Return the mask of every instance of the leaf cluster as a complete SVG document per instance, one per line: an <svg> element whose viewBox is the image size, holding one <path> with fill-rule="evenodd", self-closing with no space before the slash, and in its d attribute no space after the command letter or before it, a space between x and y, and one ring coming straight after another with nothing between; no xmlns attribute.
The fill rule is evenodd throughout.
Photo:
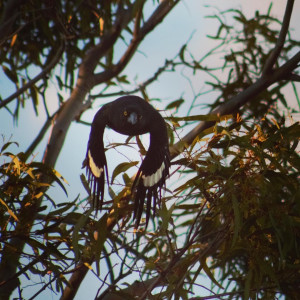
<svg viewBox="0 0 300 300"><path fill-rule="evenodd" d="M23 153L14 154L8 150L16 143L8 142L3 144L0 153L1 164L0 167L0 223L1 233L0 242L1 256L7 259L9 256L10 261L17 270L11 269L11 265L5 260L1 260L0 270L1 276L10 274L9 279L3 282L1 277L1 285L6 284L14 286L19 285L19 277L24 279L30 280L38 275L45 279L46 285L58 293L62 288L62 283L66 281L63 275L63 271L68 265L68 260L66 253L71 249L69 234L66 224L61 227L62 219L62 213L68 210L74 210L76 207L74 202L56 205L54 200L46 193L50 181L57 183L63 190L66 193L64 178L56 171L46 166L42 163L32 161L28 163L25 162ZM38 212L34 219L33 230L31 231L30 221L37 205L39 207ZM76 220L76 216L69 213L68 218L68 222ZM52 205L60 208L49 213L49 209ZM1 290L1 297L5 298L5 291ZM39 205L43 198L45 205ZM20 246L23 251L19 253Z"/></svg>
<svg viewBox="0 0 300 300"><path fill-rule="evenodd" d="M72 91L78 69L88 50L95 46L109 32L120 11L117 11L119 1L7 1L2 2L0 6L1 26L0 24L1 41L0 63L10 85L15 88L16 93L5 99L6 94L2 92L1 99L5 102L17 98L15 109L11 113L17 120L20 109L25 106L26 100L30 99L37 115L38 113L38 99L42 97L47 113L49 103L45 94L46 90L54 81L48 81L53 77L56 81L58 100L63 101L62 91ZM104 69L113 62L113 50L103 60L100 66ZM122 5L124 10L131 5L130 1L123 1ZM125 77L120 77L120 81L126 81ZM20 88L23 92L19 93Z"/></svg>
<svg viewBox="0 0 300 300"><path fill-rule="evenodd" d="M228 127L218 126L214 135L207 143L207 149L177 162L193 169L193 176L177 189L184 197L182 203L203 198L209 201L207 212L199 220L202 224L198 231L200 243L207 243L226 223L226 239L222 240L217 252L208 254L212 258L211 269L219 272L220 284L228 291L234 292L232 296L239 294L245 299L254 298L258 295L271 299L279 292L293 297L298 292L299 274L299 209L300 183L299 179L300 163L299 154L295 150L299 142L300 128L299 124L278 127L275 125L269 128L268 132L263 132L258 124L254 129L243 120L238 123ZM182 224L189 227L196 219L189 216ZM178 217L182 218L182 214L178 212ZM231 290L233 282L235 287ZM189 205L183 205L187 209Z"/></svg>
<svg viewBox="0 0 300 300"><path fill-rule="evenodd" d="M206 81L206 86L205 91L198 94L195 103L193 103L193 108L198 108L197 102L200 102L203 95L207 96L207 93L214 93L215 100L209 105L211 111L223 104L230 101L232 98L242 92L255 83L261 74L268 58L276 46L282 22L272 16L271 11L272 6L271 4L266 14L256 11L254 16L247 18L242 11L234 9L227 10L208 17L219 23L219 28L216 34L207 36L212 40L216 42L216 46L199 59L196 58L194 54L189 51L187 44L183 46L179 54L179 58L182 64L191 70L193 74L198 76L204 71L212 79ZM282 80L277 82L268 89L256 96L245 104L238 112L245 119L254 119L258 121L267 114L273 115L276 120L280 118L278 111L278 104L288 109L288 104L284 95L281 89L289 84L293 86L296 98L300 107L299 97L296 91L295 84L287 80ZM288 34L275 67L288 61L290 57L299 46L299 41L294 39Z"/></svg>

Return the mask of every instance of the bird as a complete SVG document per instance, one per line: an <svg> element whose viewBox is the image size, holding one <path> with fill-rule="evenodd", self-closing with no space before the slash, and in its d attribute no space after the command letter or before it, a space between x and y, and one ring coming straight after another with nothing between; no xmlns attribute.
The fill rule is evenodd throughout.
<svg viewBox="0 0 300 300"><path fill-rule="evenodd" d="M165 184L166 180L169 175L170 162L169 143L167 128L165 120L153 106L139 96L131 95L126 95L102 106L95 115L91 125L91 129L88 142L86 156L86 165L87 177L91 192L93 207L96 211L101 211L103 203L104 196L105 176L108 182L108 174L107 163L104 148L103 136L105 128L108 127L121 134L131 136L135 136L150 133L150 144L146 155L142 162L133 182L131 190L134 200L133 220L135 220L135 228L139 228L141 217L144 211L144 205L146 200L146 228L152 213L153 218L156 212L156 207L161 205L161 191Z"/></svg>

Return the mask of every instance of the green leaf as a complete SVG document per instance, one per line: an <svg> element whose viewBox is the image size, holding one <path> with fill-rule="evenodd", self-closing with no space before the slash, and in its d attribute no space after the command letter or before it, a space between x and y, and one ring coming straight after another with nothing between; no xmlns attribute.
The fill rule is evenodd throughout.
<svg viewBox="0 0 300 300"><path fill-rule="evenodd" d="M81 174L80 177L81 182L83 186L87 192L89 195L90 193L90 188L88 183L84 174Z"/></svg>
<svg viewBox="0 0 300 300"><path fill-rule="evenodd" d="M123 176L123 180L126 186L130 186L132 183L131 179L128 175L127 173L123 173L122 178Z"/></svg>
<svg viewBox="0 0 300 300"><path fill-rule="evenodd" d="M89 210L89 211L84 214L83 213L74 227L72 237L72 243L73 249L75 256L75 261L78 261L79 259L79 232L81 228L85 225L92 211L92 209Z"/></svg>
<svg viewBox="0 0 300 300"><path fill-rule="evenodd" d="M206 263L206 259L205 257L201 259L200 258L200 262L203 269L212 282L218 286L219 288L224 289L217 281L214 277L212 273Z"/></svg>
<svg viewBox="0 0 300 300"><path fill-rule="evenodd" d="M232 198L232 202L234 214L234 232L232 242L232 246L236 243L241 226L241 219L239 207L238 201L235 195L232 195L231 200Z"/></svg>
<svg viewBox="0 0 300 300"><path fill-rule="evenodd" d="M127 162L121 163L114 169L111 180L111 184L113 184L114 179L121 173L125 172L130 168L137 165L140 162L136 161L131 161L133 162Z"/></svg>
<svg viewBox="0 0 300 300"><path fill-rule="evenodd" d="M57 76L55 76L60 90L62 90L62 89L64 85L60 77L56 75Z"/></svg>
<svg viewBox="0 0 300 300"><path fill-rule="evenodd" d="M12 144L15 144L18 148L19 146L20 145L16 142L8 142L6 143L2 146L2 147L0 151L0 154L4 154L3 155L6 153L2 153Z"/></svg>
<svg viewBox="0 0 300 300"><path fill-rule="evenodd" d="M101 252L107 236L107 222L108 214L104 214L96 224L96 233L94 234L95 238L95 245L93 249L93 251L95 254L95 258L97 270L97 273L99 276L100 272L100 258Z"/></svg>
<svg viewBox="0 0 300 300"><path fill-rule="evenodd" d="M176 205L176 209L186 210L191 209L198 209L203 205L200 203L198 204L186 204Z"/></svg>
<svg viewBox="0 0 300 300"><path fill-rule="evenodd" d="M127 84L131 83L127 80L127 76L125 75L121 75L123 76L118 76L117 78L118 82Z"/></svg>
<svg viewBox="0 0 300 300"><path fill-rule="evenodd" d="M5 74L12 82L16 83L18 82L18 78L17 74L8 68L7 66L3 65L2 68Z"/></svg>
<svg viewBox="0 0 300 300"><path fill-rule="evenodd" d="M162 220L161 229L164 231L168 229L169 224L173 224L172 215L173 211L175 207L175 203L168 209L163 200L161 208L158 213Z"/></svg>
<svg viewBox="0 0 300 300"><path fill-rule="evenodd" d="M116 195L112 188L110 187L112 186L109 186L108 191L109 194L112 200L113 199L117 196Z"/></svg>
<svg viewBox="0 0 300 300"><path fill-rule="evenodd" d="M61 203L57 205L58 207L62 206L62 207L52 211L47 214L48 217L56 217L60 215L61 215L75 205L74 204L73 202L69 203L71 202L67 202L65 203ZM68 213L68 217L70 216Z"/></svg>
<svg viewBox="0 0 300 300"><path fill-rule="evenodd" d="M180 98L180 99L174 101L170 103L166 106L166 110L169 110L175 108L176 110L185 102L184 99Z"/></svg>
<svg viewBox="0 0 300 300"><path fill-rule="evenodd" d="M184 62L185 61L184 58L184 54L187 47L187 44L184 44L181 48L179 54L179 56L182 62L183 61Z"/></svg>
<svg viewBox="0 0 300 300"><path fill-rule="evenodd" d="M32 101L33 106L36 116L38 116L38 93L37 89L35 85L34 85L30 87L30 93Z"/></svg>

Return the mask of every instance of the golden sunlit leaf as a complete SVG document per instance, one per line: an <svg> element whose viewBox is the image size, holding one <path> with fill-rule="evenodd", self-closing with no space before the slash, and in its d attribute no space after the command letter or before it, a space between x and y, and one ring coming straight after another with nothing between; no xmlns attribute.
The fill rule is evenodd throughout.
<svg viewBox="0 0 300 300"><path fill-rule="evenodd" d="M38 199L43 196L43 192L41 192L37 194L33 197L37 199Z"/></svg>
<svg viewBox="0 0 300 300"><path fill-rule="evenodd" d="M10 46L13 47L15 43L17 38L17 34L16 34L12 37L11 44Z"/></svg>
<svg viewBox="0 0 300 300"><path fill-rule="evenodd" d="M271 118L272 121L279 130L280 128L280 127L278 123L275 119L276 118Z"/></svg>
<svg viewBox="0 0 300 300"><path fill-rule="evenodd" d="M13 212L10 208L9 210L9 208L5 202L0 198L0 202L6 207L7 211L11 217L12 216L18 223L19 221L17 217Z"/></svg>
<svg viewBox="0 0 300 300"><path fill-rule="evenodd" d="M53 169L53 172L56 177L61 179L67 184L69 184L67 180L57 171Z"/></svg>
<svg viewBox="0 0 300 300"><path fill-rule="evenodd" d="M92 266L88 263L86 262L85 261L84 265L91 270L93 270Z"/></svg>
<svg viewBox="0 0 300 300"><path fill-rule="evenodd" d="M21 169L20 162L17 156L12 156L11 154L12 159L13 157L13 162L15 166L16 171L17 169L17 174L20 175Z"/></svg>
<svg viewBox="0 0 300 300"><path fill-rule="evenodd" d="M47 183L45 183L35 182L34 185L38 187L48 187L51 185Z"/></svg>
<svg viewBox="0 0 300 300"><path fill-rule="evenodd" d="M104 25L104 21L102 17L100 17L99 20L100 35L101 37L103 35Z"/></svg>
<svg viewBox="0 0 300 300"><path fill-rule="evenodd" d="M35 169L31 168L28 168L26 171L27 174L33 179L35 179L35 177L33 173L31 172Z"/></svg>

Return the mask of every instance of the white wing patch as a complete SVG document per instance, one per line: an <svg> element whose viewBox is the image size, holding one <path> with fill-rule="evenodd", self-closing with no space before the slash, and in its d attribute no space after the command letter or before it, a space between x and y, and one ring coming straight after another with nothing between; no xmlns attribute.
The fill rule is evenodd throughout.
<svg viewBox="0 0 300 300"><path fill-rule="evenodd" d="M100 178L101 175L103 171L103 168L101 168L97 167L97 166L94 161L90 152L90 149L88 152L89 162L89 166L92 172L95 177Z"/></svg>
<svg viewBox="0 0 300 300"><path fill-rule="evenodd" d="M142 175L143 183L145 187L151 187L158 183L162 177L163 170L165 169L165 165L164 162L163 162L160 168L153 174L148 176Z"/></svg>

